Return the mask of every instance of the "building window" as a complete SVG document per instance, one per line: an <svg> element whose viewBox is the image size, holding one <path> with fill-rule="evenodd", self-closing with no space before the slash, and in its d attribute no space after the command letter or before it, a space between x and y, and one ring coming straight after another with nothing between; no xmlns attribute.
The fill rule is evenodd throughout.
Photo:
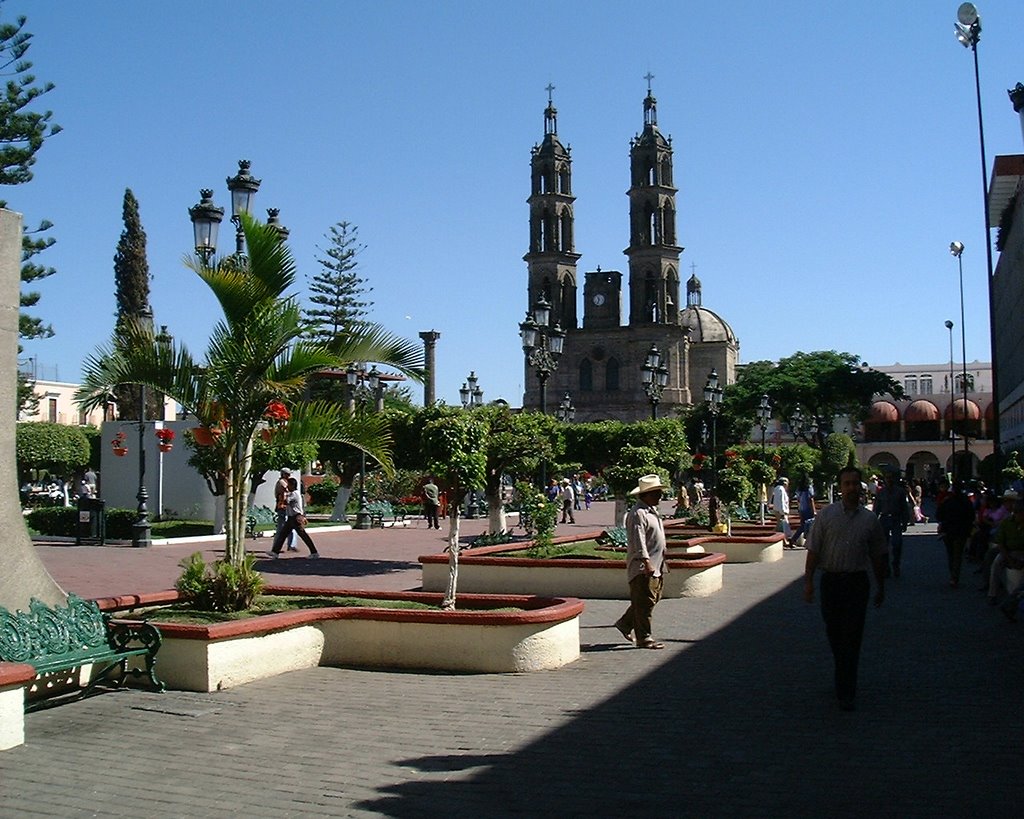
<svg viewBox="0 0 1024 819"><path fill-rule="evenodd" d="M606 384L605 389L610 392L619 390L619 365L616 359L610 358L607 363L606 368Z"/></svg>
<svg viewBox="0 0 1024 819"><path fill-rule="evenodd" d="M581 363L579 369L579 380L580 390L584 392L588 392L593 390L593 386L592 365L589 359L584 359Z"/></svg>
<svg viewBox="0 0 1024 819"><path fill-rule="evenodd" d="M919 380L919 390L921 395L929 395L933 394L933 387L932 376L921 376Z"/></svg>
<svg viewBox="0 0 1024 819"><path fill-rule="evenodd" d="M56 423L58 419L57 406L57 398L48 398L48 421L51 423Z"/></svg>
<svg viewBox="0 0 1024 819"><path fill-rule="evenodd" d="M80 410L79 412L78 425L83 426L88 425L89 421L87 413L83 410Z"/></svg>
<svg viewBox="0 0 1024 819"><path fill-rule="evenodd" d="M916 375L904 376L904 390L907 394L912 395L918 394L918 381Z"/></svg>

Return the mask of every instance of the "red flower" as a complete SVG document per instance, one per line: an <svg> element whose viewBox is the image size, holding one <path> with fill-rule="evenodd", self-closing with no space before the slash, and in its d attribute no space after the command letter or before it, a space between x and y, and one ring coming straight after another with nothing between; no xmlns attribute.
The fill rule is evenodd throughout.
<svg viewBox="0 0 1024 819"><path fill-rule="evenodd" d="M724 456L728 459L734 459L737 455L737 451L729 449L724 452Z"/></svg>
<svg viewBox="0 0 1024 819"><path fill-rule="evenodd" d="M290 418L290 413L285 404L277 400L269 401L263 417L274 423L280 423L285 422Z"/></svg>
<svg viewBox="0 0 1024 819"><path fill-rule="evenodd" d="M155 435L161 443L170 443L175 437L175 431L169 428L160 428L155 431Z"/></svg>

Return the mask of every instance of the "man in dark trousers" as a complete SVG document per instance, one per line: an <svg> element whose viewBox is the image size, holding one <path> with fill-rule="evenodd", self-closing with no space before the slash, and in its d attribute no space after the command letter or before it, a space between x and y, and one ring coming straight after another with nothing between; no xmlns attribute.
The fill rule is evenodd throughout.
<svg viewBox="0 0 1024 819"><path fill-rule="evenodd" d="M822 510L816 518L807 542L804 598L809 603L814 602L814 576L817 569L822 569L821 592L821 610L835 663L835 691L842 709L854 711L859 657L870 591L869 566L873 569L876 581L874 604L880 607L884 599L884 583L888 559L886 538L878 518L860 504L862 474L858 468L848 467L839 472L841 499Z"/></svg>
<svg viewBox="0 0 1024 819"><path fill-rule="evenodd" d="M874 511L882 525L888 544L888 548L891 560L891 574L898 578L901 572L902 540L910 520L907 497L907 489L897 470L891 468L885 472L884 483L874 497Z"/></svg>

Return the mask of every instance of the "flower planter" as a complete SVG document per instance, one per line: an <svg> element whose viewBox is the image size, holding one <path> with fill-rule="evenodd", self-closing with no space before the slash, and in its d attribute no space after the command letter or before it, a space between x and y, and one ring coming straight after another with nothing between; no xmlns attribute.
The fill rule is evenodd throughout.
<svg viewBox="0 0 1024 819"><path fill-rule="evenodd" d="M158 448L159 452L163 453L167 453L173 450L173 445L168 443L158 443Z"/></svg>
<svg viewBox="0 0 1024 819"><path fill-rule="evenodd" d="M128 453L128 449L125 447L113 447L113 453L118 457L125 457Z"/></svg>
<svg viewBox="0 0 1024 819"><path fill-rule="evenodd" d="M783 559L785 535L773 532L762 536L730 536L719 534L705 534L700 536L682 537L668 537L667 546L670 558L674 558L684 549L696 547L724 555L726 563L772 562Z"/></svg>
<svg viewBox="0 0 1024 819"><path fill-rule="evenodd" d="M458 589L474 593L559 595L593 599L628 600L629 593L624 560L565 558L535 558L498 556L525 550L530 545L517 544L477 548L459 553ZM663 597L702 597L722 589L725 555L709 553L671 555L663 589ZM420 556L423 576L422 584L425 591L444 591L448 581L448 556L444 554ZM592 533L588 536L554 540L558 542L592 538L600 533Z"/></svg>
<svg viewBox="0 0 1024 819"><path fill-rule="evenodd" d="M390 593L269 587L267 593L367 597L368 607L305 609L204 626L152 622L160 628L163 640L157 659L158 674L172 690L215 691L297 669L319 665L487 673L514 673L557 668L579 658L579 615L584 607L581 600L527 596L459 596L459 603L467 608L448 613L439 609L442 595L422 593ZM176 601L177 593L100 600L100 607L108 611ZM372 608L373 598L417 600L439 606L430 610ZM492 611L504 607L519 607L522 611Z"/></svg>
<svg viewBox="0 0 1024 819"><path fill-rule="evenodd" d="M199 427L190 429L196 444L203 447L211 447L215 444L217 436L210 428L204 427Z"/></svg>

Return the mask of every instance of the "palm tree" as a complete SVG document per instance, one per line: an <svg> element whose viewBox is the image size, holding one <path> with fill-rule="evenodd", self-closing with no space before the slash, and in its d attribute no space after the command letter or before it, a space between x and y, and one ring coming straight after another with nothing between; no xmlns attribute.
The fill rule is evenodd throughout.
<svg viewBox="0 0 1024 819"><path fill-rule="evenodd" d="M184 346L154 336L152 326L132 322L118 341L99 350L84 361L84 381L75 398L85 410L102 405L115 385L142 384L174 399L203 426L219 431L214 445L223 459L225 481L226 559L240 568L245 554L244 536L247 492L255 437L265 425L270 402L283 402L291 413L286 425L275 431L275 442L285 444L319 440L340 441L364 451L391 473L391 435L377 415L353 414L343 405L324 401L303 402L307 382L314 373L329 368L345 368L355 362L376 362L394 368L416 380L423 380L422 352L418 346L371 324L357 326L328 343L307 340L296 297L286 295L296 279L295 262L274 226L261 225L243 213L243 228L249 255L240 259L232 256L207 262L193 255L184 261L209 286L224 313L213 329L203 362L196 361Z"/></svg>

